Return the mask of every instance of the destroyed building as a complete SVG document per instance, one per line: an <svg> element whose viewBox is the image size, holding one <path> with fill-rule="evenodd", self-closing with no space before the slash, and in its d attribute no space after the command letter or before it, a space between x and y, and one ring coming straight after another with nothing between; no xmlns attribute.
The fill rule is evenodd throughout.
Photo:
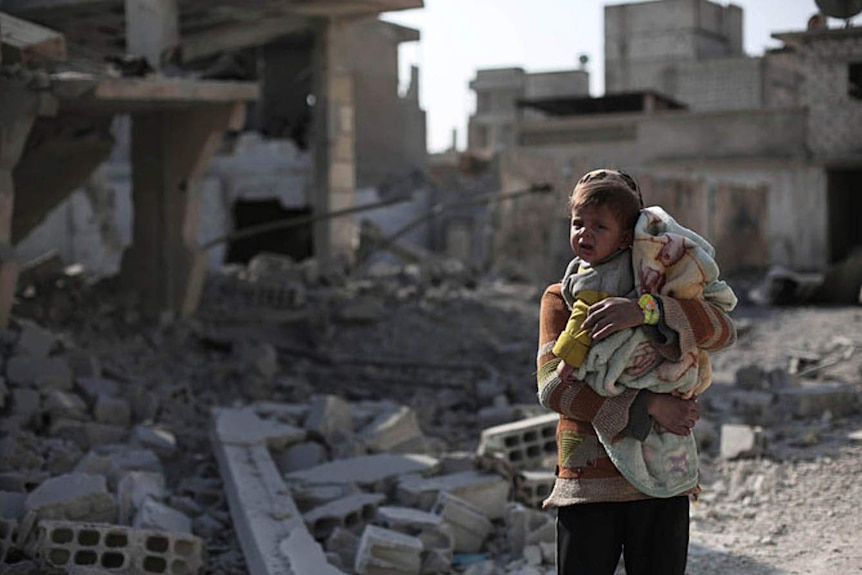
<svg viewBox="0 0 862 575"><path fill-rule="evenodd" d="M12 238L22 265L55 249L65 262L82 264L95 275L120 274L130 285L145 286L150 308L187 314L199 298L202 270L228 261L247 262L253 253L269 250L299 258L352 259L358 232L353 217L334 222L320 215L354 208L357 190L400 190L420 184L425 164L425 119L418 103L418 73L402 94L398 88L397 45L420 38L415 30L377 20L378 13L422 6L421 1L268 3L217 2L211 3L17 0L3 3L4 25L19 55L3 62L9 102L3 106L7 134L15 134L3 151L17 193ZM248 237L228 236L245 228L274 221L289 222L280 229Z"/></svg>
<svg viewBox="0 0 862 575"><path fill-rule="evenodd" d="M821 274L849 258L856 257L845 286L835 288L837 301L857 301L862 275L858 261L862 237L852 215L862 212L858 190L862 183L860 69L862 58L862 29L853 25L826 27L826 18L811 1L812 20L798 29L773 33L782 45L756 58L742 53L743 9L704 0L662 0L622 3L605 6L605 94L589 97L581 69L567 72L574 76L558 87L546 81L552 73L530 73L518 68L479 70L470 86L476 93L476 112L470 119L469 153L492 158L504 191L519 189L532 180L543 179L553 184L557 198L529 198L503 203L493 218L496 231L492 261L519 259L531 274L551 280L564 265L567 257L565 197L578 175L598 166L616 166L633 174L640 182L647 204L660 204L715 245L721 269L726 272L763 271L776 267ZM559 221L540 236L531 232L537 222Z"/></svg>

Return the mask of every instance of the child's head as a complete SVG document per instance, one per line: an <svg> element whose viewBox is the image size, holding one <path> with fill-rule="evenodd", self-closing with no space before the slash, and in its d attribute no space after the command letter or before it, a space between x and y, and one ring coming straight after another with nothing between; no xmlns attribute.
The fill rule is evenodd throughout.
<svg viewBox="0 0 862 575"><path fill-rule="evenodd" d="M592 171L583 176L574 187L569 202L571 211L570 243L574 254L587 263L597 263L619 250L630 246L633 240L633 231L642 206L642 202L637 184L630 176L616 170L603 169Z"/></svg>

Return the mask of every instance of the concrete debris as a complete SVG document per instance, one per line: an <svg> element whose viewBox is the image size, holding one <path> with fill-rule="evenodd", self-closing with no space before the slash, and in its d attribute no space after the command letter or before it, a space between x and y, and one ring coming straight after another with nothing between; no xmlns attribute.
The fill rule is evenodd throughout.
<svg viewBox="0 0 862 575"><path fill-rule="evenodd" d="M477 278L462 267L420 261L404 266L376 262L364 276L269 254L210 278L196 318L150 324L137 311L135 296L118 293L110 283L87 285L79 277L33 282L8 330L0 330L3 376L0 380L0 557L3 573L197 573L239 575L402 573L546 574L554 571L554 513L540 508L554 484L556 416L537 405L533 380L537 289ZM722 373L701 399L703 416L693 431L706 461L778 458L778 445L799 450L826 440L833 422L861 410L859 379L843 378L858 362L859 336L850 333L801 348L785 347L782 366L753 363ZM704 495L738 497L768 489L769 479L744 478L714 487Z"/></svg>

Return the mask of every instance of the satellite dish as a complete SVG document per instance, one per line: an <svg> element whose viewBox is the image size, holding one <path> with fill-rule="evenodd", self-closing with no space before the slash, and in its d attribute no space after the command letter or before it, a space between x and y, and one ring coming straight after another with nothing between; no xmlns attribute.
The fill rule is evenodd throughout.
<svg viewBox="0 0 862 575"><path fill-rule="evenodd" d="M847 20L862 12L862 0L814 0L821 12L830 17Z"/></svg>

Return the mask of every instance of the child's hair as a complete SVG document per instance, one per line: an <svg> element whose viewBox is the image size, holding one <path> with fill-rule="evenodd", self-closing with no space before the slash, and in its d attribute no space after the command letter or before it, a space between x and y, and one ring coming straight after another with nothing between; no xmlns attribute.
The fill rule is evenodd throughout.
<svg viewBox="0 0 862 575"><path fill-rule="evenodd" d="M607 206L622 225L627 228L634 228L643 205L643 200L639 189L634 179L629 175L619 171L610 169L599 169L587 173L579 180L573 189L569 199L569 208L588 206Z"/></svg>

